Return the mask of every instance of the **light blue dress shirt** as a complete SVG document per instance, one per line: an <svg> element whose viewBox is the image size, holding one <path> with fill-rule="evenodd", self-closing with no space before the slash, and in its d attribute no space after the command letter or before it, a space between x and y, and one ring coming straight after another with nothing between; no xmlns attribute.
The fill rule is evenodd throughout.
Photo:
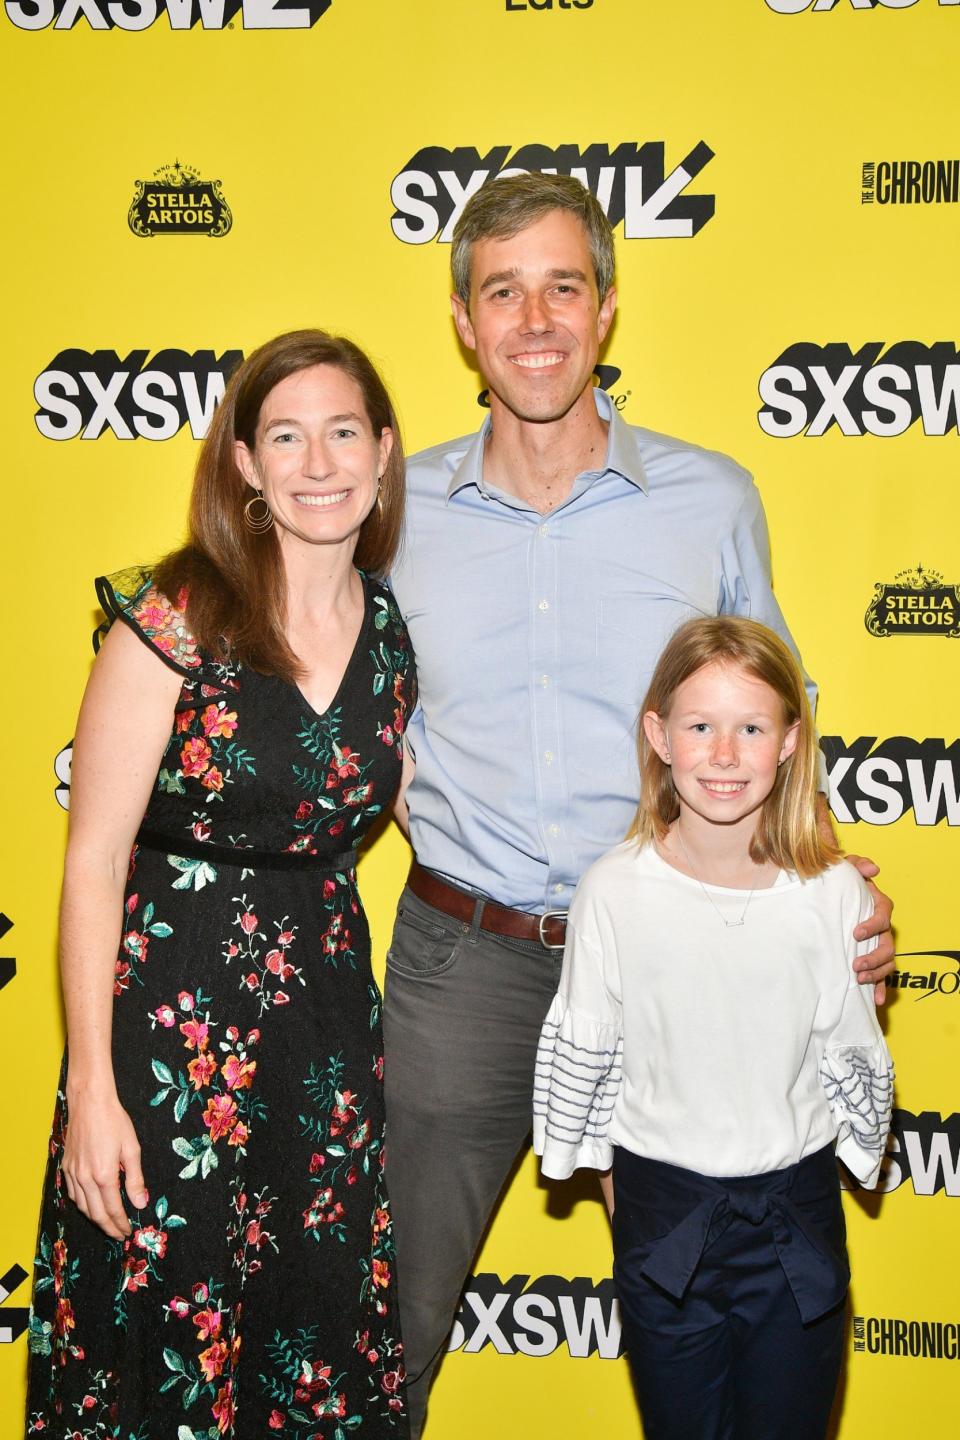
<svg viewBox="0 0 960 1440"><path fill-rule="evenodd" d="M749 474L727 457L623 422L604 392L596 390L597 408L610 427L604 466L578 474L567 499L546 516L483 481L483 456L490 418L478 433L422 452L409 461L406 537L390 581L415 646L420 700L407 730L417 769L408 794L412 845L420 863L501 902L530 912L566 908L586 866L623 838L635 811L639 787L636 751L636 717L666 638L688 617L726 613L749 616L772 626L797 653L771 589L768 537L762 502Z"/></svg>

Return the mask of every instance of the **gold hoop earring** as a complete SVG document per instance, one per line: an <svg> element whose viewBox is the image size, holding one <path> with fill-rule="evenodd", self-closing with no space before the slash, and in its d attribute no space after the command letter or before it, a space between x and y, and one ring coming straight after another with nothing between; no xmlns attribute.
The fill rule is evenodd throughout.
<svg viewBox="0 0 960 1440"><path fill-rule="evenodd" d="M264 533L270 529L274 523L274 515L262 493L258 490L246 503L242 510L246 527L254 534ZM259 504L264 508L260 513L254 514L253 507Z"/></svg>

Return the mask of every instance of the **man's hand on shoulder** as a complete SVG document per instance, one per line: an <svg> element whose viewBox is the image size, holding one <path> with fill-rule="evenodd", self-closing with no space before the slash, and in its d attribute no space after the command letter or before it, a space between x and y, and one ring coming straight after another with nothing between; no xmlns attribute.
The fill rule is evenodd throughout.
<svg viewBox="0 0 960 1440"><path fill-rule="evenodd" d="M866 881L874 902L874 911L870 918L856 926L853 933L856 940L861 941L876 937L878 942L870 951L855 960L853 967L860 984L873 984L876 1005L884 1005L886 997L885 979L895 969L895 944L892 932L892 900L873 883L873 877L879 873L879 867L867 857L848 855L845 859L854 866ZM824 835L836 840L826 796L822 793L817 796L817 823Z"/></svg>
<svg viewBox="0 0 960 1440"><path fill-rule="evenodd" d="M874 911L872 917L854 927L854 937L859 941L877 937L877 943L870 951L855 960L853 967L860 984L873 984L876 1005L885 1004L886 992L885 978L895 969L895 944L892 932L892 900L875 885L872 878L879 872L879 867L867 857L848 855L845 859L856 868L866 881L874 901Z"/></svg>

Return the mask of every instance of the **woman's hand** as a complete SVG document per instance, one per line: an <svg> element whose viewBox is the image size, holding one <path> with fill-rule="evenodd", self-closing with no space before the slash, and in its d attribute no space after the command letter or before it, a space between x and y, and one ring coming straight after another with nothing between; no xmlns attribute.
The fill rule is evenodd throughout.
<svg viewBox="0 0 960 1440"><path fill-rule="evenodd" d="M120 1193L120 1170L124 1170L128 1202L137 1209L147 1202L136 1132L117 1095L110 1055L116 964L124 916L123 897L131 850L171 729L181 679L124 624L116 624L105 639L88 684L76 733L71 781L70 833L65 866L60 921L61 967L68 1033L67 1128L63 1165L68 1197L112 1239L123 1240L131 1231Z"/></svg>
<svg viewBox="0 0 960 1440"><path fill-rule="evenodd" d="M142 1174L139 1143L133 1124L116 1095L99 1095L89 1091L69 1103L65 1148L62 1166L68 1195L81 1212L113 1239L124 1240L132 1230L120 1194L120 1171L124 1172L124 1186L131 1205L139 1209L147 1204L149 1197Z"/></svg>

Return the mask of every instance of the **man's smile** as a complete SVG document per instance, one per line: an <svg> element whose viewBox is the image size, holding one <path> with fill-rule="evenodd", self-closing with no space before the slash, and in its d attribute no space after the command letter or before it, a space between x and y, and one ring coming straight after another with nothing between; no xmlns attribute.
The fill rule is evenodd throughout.
<svg viewBox="0 0 960 1440"><path fill-rule="evenodd" d="M533 352L508 357L513 364L529 369L542 369L560 364L567 358L563 352Z"/></svg>

